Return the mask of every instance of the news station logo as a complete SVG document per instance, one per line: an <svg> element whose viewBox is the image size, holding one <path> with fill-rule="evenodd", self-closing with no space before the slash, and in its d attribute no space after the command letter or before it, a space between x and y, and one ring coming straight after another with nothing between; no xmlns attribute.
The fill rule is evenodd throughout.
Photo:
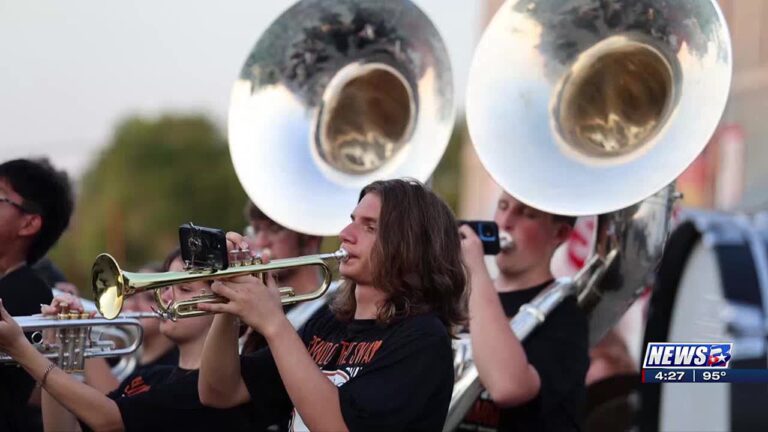
<svg viewBox="0 0 768 432"><path fill-rule="evenodd" d="M727 368L731 359L731 353L732 343L648 343L643 364L643 368L649 369L654 368Z"/></svg>

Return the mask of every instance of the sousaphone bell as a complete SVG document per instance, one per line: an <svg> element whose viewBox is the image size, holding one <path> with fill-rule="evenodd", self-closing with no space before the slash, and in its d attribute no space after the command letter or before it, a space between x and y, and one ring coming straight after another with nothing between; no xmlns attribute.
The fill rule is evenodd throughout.
<svg viewBox="0 0 768 432"><path fill-rule="evenodd" d="M347 222L349 209L355 204L360 188L374 180L396 177L410 177L424 181L430 176L445 151L454 123L453 83L447 51L435 27L418 7L408 0L303 0L288 9L262 34L246 61L232 90L229 114L229 138L231 157L240 181L251 200L272 219L293 230L313 235L336 235Z"/></svg>
<svg viewBox="0 0 768 432"><path fill-rule="evenodd" d="M502 188L528 205L551 213L576 216L599 214L592 256L580 273L572 278L556 281L516 315L509 324L520 339L525 339L565 297L577 294L580 306L589 314L589 342L594 345L613 326L642 291L660 259L668 233L672 206L676 198L673 182L707 145L725 108L732 73L730 37L722 14L715 0L607 0L509 0L504 3L485 32L473 59L466 98L468 129L476 151L485 168ZM463 375L456 381L444 431L454 430L482 390L476 367L462 367Z"/></svg>

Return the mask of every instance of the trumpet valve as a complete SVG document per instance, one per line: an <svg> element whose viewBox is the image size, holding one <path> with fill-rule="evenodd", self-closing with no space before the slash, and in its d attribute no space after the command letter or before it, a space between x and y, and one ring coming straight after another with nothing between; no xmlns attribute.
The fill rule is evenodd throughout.
<svg viewBox="0 0 768 432"><path fill-rule="evenodd" d="M288 297L286 298L294 297L296 296L295 292L293 288L287 287L281 287L283 288L279 288L279 290L281 297Z"/></svg>
<svg viewBox="0 0 768 432"><path fill-rule="evenodd" d="M258 264L261 264L261 257L257 255L258 256L251 256L251 250L247 248L241 249L234 249L229 252L229 267L239 267Z"/></svg>
<svg viewBox="0 0 768 432"><path fill-rule="evenodd" d="M240 259L241 253L240 249L236 249L229 251L229 267L238 267L240 264Z"/></svg>

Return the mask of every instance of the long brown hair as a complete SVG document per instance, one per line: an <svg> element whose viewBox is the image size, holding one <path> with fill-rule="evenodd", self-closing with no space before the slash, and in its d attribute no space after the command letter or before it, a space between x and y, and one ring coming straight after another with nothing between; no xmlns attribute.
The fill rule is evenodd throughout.
<svg viewBox="0 0 768 432"><path fill-rule="evenodd" d="M465 300L466 274L461 254L457 223L452 212L444 202L422 184L414 180L398 180L374 181L361 191L358 202L369 193L374 193L381 199L381 211L378 223L378 235L371 253L373 286L387 294L386 302L378 310L377 319L382 325L410 316L431 312L435 313L453 335L452 327L464 323L466 316ZM331 308L340 320L351 320L354 316L356 306L354 282L347 281L341 287Z"/></svg>

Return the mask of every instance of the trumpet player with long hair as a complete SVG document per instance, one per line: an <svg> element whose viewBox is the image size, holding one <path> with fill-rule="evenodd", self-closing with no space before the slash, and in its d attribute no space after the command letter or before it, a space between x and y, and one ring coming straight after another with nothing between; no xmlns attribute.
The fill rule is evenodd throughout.
<svg viewBox="0 0 768 432"><path fill-rule="evenodd" d="M340 264L339 272L346 279L330 309L317 315L297 332L284 315L277 288L272 282L265 286L257 277L245 276L214 282L212 291L229 299L229 303L200 305L201 309L226 313L217 316L205 344L199 383L200 398L203 404L222 408L231 407L250 401L254 415L269 422L291 415L291 430L366 431L432 431L442 429L454 381L450 338L454 326L464 320L465 276L455 218L445 203L419 183L405 180L373 182L362 190L348 226L340 232L341 245L350 257ZM267 338L268 348L242 358L238 358L235 315Z"/></svg>
<svg viewBox="0 0 768 432"><path fill-rule="evenodd" d="M43 413L45 430L54 431L76 429L75 419L67 411L76 417L83 429L99 431L190 430L250 430L249 415L242 406L223 410L201 406L197 394L197 380L203 344L213 317L206 315L177 321L162 321L160 331L179 346L178 366L161 365L140 369L120 384L117 389L107 395L73 378L44 357L24 338L22 330L4 308L0 306L0 350L9 354L36 380L43 390ZM192 282L170 287L163 292L164 301L187 299L210 290L210 284L206 282ZM167 270L181 271L184 266L179 255L174 253ZM67 306L75 310L82 310L82 306L75 302Z"/></svg>

